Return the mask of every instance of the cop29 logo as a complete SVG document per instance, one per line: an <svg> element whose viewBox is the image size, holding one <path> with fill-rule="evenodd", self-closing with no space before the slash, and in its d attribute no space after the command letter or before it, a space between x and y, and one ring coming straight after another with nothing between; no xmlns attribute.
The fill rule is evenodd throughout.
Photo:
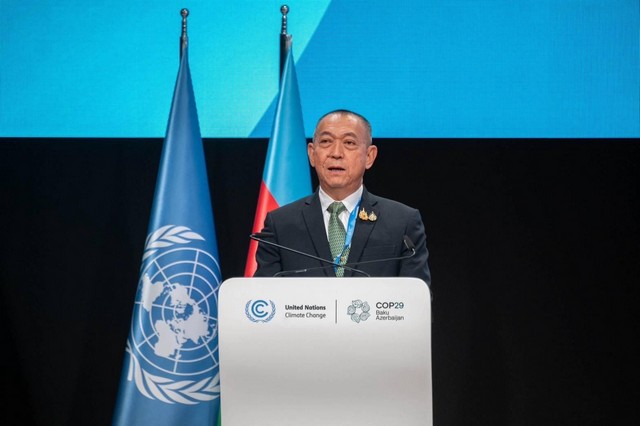
<svg viewBox="0 0 640 426"><path fill-rule="evenodd" d="M391 302L377 302L376 304L376 308L381 309L403 309L404 307L404 302L395 302L389 301Z"/></svg>
<svg viewBox="0 0 640 426"><path fill-rule="evenodd" d="M275 303L271 300L267 301L259 299L260 300L249 300L245 306L245 314L251 321L256 322L261 322L265 323L270 321L274 317L276 312L276 308Z"/></svg>
<svg viewBox="0 0 640 426"><path fill-rule="evenodd" d="M370 316L370 307L367 301L363 301L358 299L359 300L353 300L351 305L348 306L347 310L347 314L353 322L359 323L362 321L366 321Z"/></svg>

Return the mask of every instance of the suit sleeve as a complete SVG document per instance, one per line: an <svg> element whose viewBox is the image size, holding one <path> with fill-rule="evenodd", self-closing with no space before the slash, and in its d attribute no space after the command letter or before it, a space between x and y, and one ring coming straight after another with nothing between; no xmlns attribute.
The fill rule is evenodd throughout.
<svg viewBox="0 0 640 426"><path fill-rule="evenodd" d="M419 211L415 208L407 224L406 233L415 246L416 254L410 258L403 261L400 268L399 276L415 277L423 280L431 288L431 279L430 270L428 264L428 251L426 243L426 236L425 227Z"/></svg>
<svg viewBox="0 0 640 426"><path fill-rule="evenodd" d="M282 270L280 249L276 247L263 243L259 242L256 255L257 268L253 276L256 277L273 277L274 275ZM271 213L267 213L265 220L265 224L261 232L267 235L264 239L272 242L277 243L277 236Z"/></svg>

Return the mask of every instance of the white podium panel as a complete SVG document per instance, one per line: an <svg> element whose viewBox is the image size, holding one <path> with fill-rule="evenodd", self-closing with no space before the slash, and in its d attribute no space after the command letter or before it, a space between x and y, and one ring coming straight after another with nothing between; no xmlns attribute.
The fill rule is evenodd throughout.
<svg viewBox="0 0 640 426"><path fill-rule="evenodd" d="M412 278L288 278L235 278L224 281L219 292L219 347L222 426L249 425L432 425L431 327L430 292L423 280Z"/></svg>

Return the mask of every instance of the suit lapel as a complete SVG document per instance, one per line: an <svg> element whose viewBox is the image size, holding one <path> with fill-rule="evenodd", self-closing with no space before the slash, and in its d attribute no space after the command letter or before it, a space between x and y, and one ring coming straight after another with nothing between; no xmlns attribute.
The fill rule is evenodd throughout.
<svg viewBox="0 0 640 426"><path fill-rule="evenodd" d="M375 196L373 196L364 188L357 218L348 259L347 263L353 263L361 260L364 248L377 221L363 220L359 218L359 213L363 208L369 214L373 211L379 218L380 212L376 209L377 205L377 201ZM345 271L345 276L354 276L353 271ZM357 264L354 268L358 269Z"/></svg>

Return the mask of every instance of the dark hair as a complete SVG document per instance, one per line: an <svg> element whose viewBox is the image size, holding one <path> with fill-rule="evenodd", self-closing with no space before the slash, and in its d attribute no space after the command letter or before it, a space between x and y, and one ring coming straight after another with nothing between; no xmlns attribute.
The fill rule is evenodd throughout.
<svg viewBox="0 0 640 426"><path fill-rule="evenodd" d="M372 130L370 122L362 115L353 111L345 109L337 109L326 113L319 118L316 124L316 129L322 120L327 117L334 114L339 115L351 116L356 118L364 124L365 128L368 132L369 138L368 144L371 145L372 143ZM314 131L313 139L315 140L315 129Z"/></svg>

